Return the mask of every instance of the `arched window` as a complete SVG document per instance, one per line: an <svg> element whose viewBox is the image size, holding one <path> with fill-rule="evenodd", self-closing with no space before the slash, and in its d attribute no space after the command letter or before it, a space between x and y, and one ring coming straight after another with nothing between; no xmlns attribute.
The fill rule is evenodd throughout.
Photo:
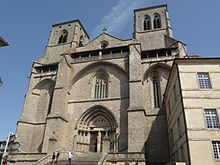
<svg viewBox="0 0 220 165"><path fill-rule="evenodd" d="M154 107L156 108L160 107L160 81L159 74L156 72L154 72L152 78L153 88L154 102Z"/></svg>
<svg viewBox="0 0 220 165"><path fill-rule="evenodd" d="M68 32L65 30L63 30L63 31L60 37L59 36L58 44L65 43L67 42Z"/></svg>
<svg viewBox="0 0 220 165"><path fill-rule="evenodd" d="M149 16L145 16L145 18L143 24L144 30L151 30L151 21Z"/></svg>
<svg viewBox="0 0 220 165"><path fill-rule="evenodd" d="M106 76L103 72L100 72L96 75L95 80L95 87L94 98L97 99L103 98L107 98L108 94L107 92L108 84L108 80Z"/></svg>
<svg viewBox="0 0 220 165"><path fill-rule="evenodd" d="M161 19L159 14L155 14L153 22L154 26L154 29L157 29L162 27L161 24Z"/></svg>
<svg viewBox="0 0 220 165"><path fill-rule="evenodd" d="M51 88L50 86L49 92L48 90L49 98L48 109L47 114L48 116L51 112L52 103L54 92L54 84Z"/></svg>

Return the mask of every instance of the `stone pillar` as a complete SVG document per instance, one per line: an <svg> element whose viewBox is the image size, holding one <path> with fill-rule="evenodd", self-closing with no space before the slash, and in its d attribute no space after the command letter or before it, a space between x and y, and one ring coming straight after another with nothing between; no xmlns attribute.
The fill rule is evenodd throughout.
<svg viewBox="0 0 220 165"><path fill-rule="evenodd" d="M88 143L89 145L88 138L88 132L85 132L85 152L88 152Z"/></svg>
<svg viewBox="0 0 220 165"><path fill-rule="evenodd" d="M81 137L79 136L81 136L81 132L78 132L76 143L77 147L77 150L75 151L80 151L80 143L79 145Z"/></svg>
<svg viewBox="0 0 220 165"><path fill-rule="evenodd" d="M34 70L35 65L33 63L33 66L29 84L29 87L24 99L24 104L21 117L17 123L17 128L16 133L17 137L16 141L18 141L21 145L21 147L19 149L20 152L37 152L37 147L33 147L33 139L34 129L35 131L37 126L39 131L40 132L41 130L42 132L41 134L44 134L43 133L45 125L45 121L41 122L41 124L36 124L36 118L38 102L40 95L40 91L35 91L33 90L35 86L39 83L39 79L37 79L35 78L36 74L34 74L35 72L35 68ZM38 134L38 142L40 138L41 140L43 136L43 135Z"/></svg>
<svg viewBox="0 0 220 165"><path fill-rule="evenodd" d="M88 144L87 147L87 152L91 151L90 150L90 144L91 146L90 139L90 132L88 132L87 139L88 140L87 143Z"/></svg>
<svg viewBox="0 0 220 165"><path fill-rule="evenodd" d="M97 141L97 152L101 152L101 131L98 132Z"/></svg>
<svg viewBox="0 0 220 165"><path fill-rule="evenodd" d="M140 45L138 44L132 44L134 45L130 45L129 66L129 108L127 109L128 115L128 151L131 152L139 152L144 151L145 141L146 141L145 132L145 128L144 130L146 118L145 115L142 102L142 75L141 60L141 56L140 51L141 53Z"/></svg>
<svg viewBox="0 0 220 165"><path fill-rule="evenodd" d="M98 132L97 141L97 152L101 152L101 141L102 143L101 135L101 131Z"/></svg>
<svg viewBox="0 0 220 165"><path fill-rule="evenodd" d="M86 142L86 132L84 130L83 135L83 143L82 141L83 147L83 152L86 152L86 144L85 146Z"/></svg>
<svg viewBox="0 0 220 165"><path fill-rule="evenodd" d="M69 76L70 78L71 69L69 64L68 61L70 57L68 56L63 56L59 64L59 67L57 75L56 84L54 90L53 100L52 101L51 112L47 118L46 128L44 140L43 145L43 152L54 152L52 151L61 147L65 147L66 145L67 139L65 139L71 136L66 135L67 129L68 120L67 115L67 103L68 103L67 99L68 93L68 88L70 83Z"/></svg>
<svg viewBox="0 0 220 165"><path fill-rule="evenodd" d="M108 153L110 150L110 140L108 135L106 131L105 137L104 135L102 142L103 140L102 147L102 152L104 153Z"/></svg>

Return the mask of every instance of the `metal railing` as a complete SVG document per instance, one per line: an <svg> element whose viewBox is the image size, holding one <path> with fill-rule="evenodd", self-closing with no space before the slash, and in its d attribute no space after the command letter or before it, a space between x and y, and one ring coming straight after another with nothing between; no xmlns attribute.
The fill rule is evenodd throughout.
<svg viewBox="0 0 220 165"><path fill-rule="evenodd" d="M45 165L45 164L50 162L51 161L52 153L51 153L49 154L48 154L39 160L35 163L33 164L36 165ZM58 151L61 153L66 153L65 150L64 152L62 147L61 147L57 149L56 148L55 152Z"/></svg>

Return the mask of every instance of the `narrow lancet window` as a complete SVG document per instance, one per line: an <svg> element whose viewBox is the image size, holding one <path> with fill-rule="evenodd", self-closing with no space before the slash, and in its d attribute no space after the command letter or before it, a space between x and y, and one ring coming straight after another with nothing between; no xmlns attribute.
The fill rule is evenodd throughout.
<svg viewBox="0 0 220 165"><path fill-rule="evenodd" d="M83 36L81 34L79 41L79 47L82 47L83 45Z"/></svg>
<svg viewBox="0 0 220 165"><path fill-rule="evenodd" d="M106 76L103 72L101 72L96 75L95 86L94 98L96 99L107 98L108 94L107 92L108 84L108 80Z"/></svg>
<svg viewBox="0 0 220 165"><path fill-rule="evenodd" d="M53 88L50 92L49 97L50 95L49 99L48 110L47 114L48 116L51 112L52 102L54 93L54 89Z"/></svg>
<svg viewBox="0 0 220 165"><path fill-rule="evenodd" d="M154 73L152 79L153 84L153 88L154 102L154 106L155 108L159 108L160 106L160 84L159 75L156 73Z"/></svg>
<svg viewBox="0 0 220 165"><path fill-rule="evenodd" d="M68 32L65 30L63 30L63 31L60 37L59 36L58 44L65 43L67 42Z"/></svg>
<svg viewBox="0 0 220 165"><path fill-rule="evenodd" d="M146 16L143 23L144 30L151 30L151 24L150 17L148 16Z"/></svg>
<svg viewBox="0 0 220 165"><path fill-rule="evenodd" d="M157 29L162 27L161 24L161 19L159 14L155 14L153 22L154 26L154 29Z"/></svg>

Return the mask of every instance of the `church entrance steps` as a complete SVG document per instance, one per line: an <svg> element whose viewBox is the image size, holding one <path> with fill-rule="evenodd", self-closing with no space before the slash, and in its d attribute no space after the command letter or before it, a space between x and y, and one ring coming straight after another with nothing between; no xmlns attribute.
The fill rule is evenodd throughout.
<svg viewBox="0 0 220 165"><path fill-rule="evenodd" d="M73 154L72 164L75 165L97 165L102 156L102 154L100 153L86 153L82 154ZM61 159L59 159L58 163L53 163L53 165L67 165L67 159L68 155L66 153L66 159L63 158L63 155ZM51 165L50 161L49 163L44 164L46 165Z"/></svg>
<svg viewBox="0 0 220 165"><path fill-rule="evenodd" d="M75 165L123 165L128 163L131 165L137 165L135 164L142 165L146 165L146 161L145 154L143 153L134 153L130 152L128 153L110 153L106 154L102 153L77 153L73 154L72 164ZM53 163L53 165L67 165L67 151L64 156L63 154L65 153L61 153L62 156L60 158L58 162L59 163ZM45 164L46 165L51 165L50 161L49 163Z"/></svg>
<svg viewBox="0 0 220 165"><path fill-rule="evenodd" d="M130 152L126 153L110 153L106 156L104 165L120 165L125 164L134 165L138 164L139 165L146 165L146 162L145 153L141 152Z"/></svg>

